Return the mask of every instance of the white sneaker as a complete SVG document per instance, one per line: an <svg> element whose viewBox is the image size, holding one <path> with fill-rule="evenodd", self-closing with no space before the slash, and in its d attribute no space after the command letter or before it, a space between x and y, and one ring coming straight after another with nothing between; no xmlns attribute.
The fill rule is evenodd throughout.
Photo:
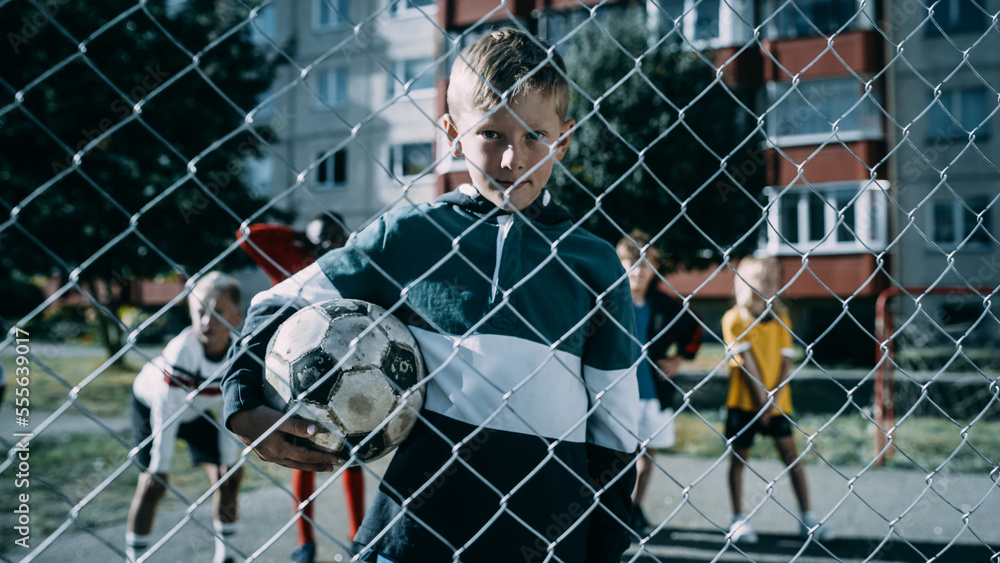
<svg viewBox="0 0 1000 563"><path fill-rule="evenodd" d="M821 541L831 540L834 535L832 528L828 525L821 524L811 512L806 512L801 515L801 519L799 527L799 535L802 537L809 537L811 534L814 539Z"/></svg>
<svg viewBox="0 0 1000 563"><path fill-rule="evenodd" d="M742 544L750 544L757 543L758 539L756 532L752 529L746 516L741 514L737 514L733 516L728 535L732 542Z"/></svg>

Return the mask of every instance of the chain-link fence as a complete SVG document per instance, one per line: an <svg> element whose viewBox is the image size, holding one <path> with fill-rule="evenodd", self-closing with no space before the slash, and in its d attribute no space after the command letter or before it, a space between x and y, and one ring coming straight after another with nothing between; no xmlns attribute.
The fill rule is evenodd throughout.
<svg viewBox="0 0 1000 563"><path fill-rule="evenodd" d="M677 312L646 339L687 330L665 354L678 358L670 405L637 440L640 451L602 481L579 483L594 508L532 528L513 507L518 483L501 486L470 470L496 498L488 526L511 516L539 540L519 552L526 561L567 561L559 544L578 541L585 518L605 517L632 541L622 561L794 560L997 561L1000 553L1000 393L997 308L1000 150L993 135L1000 96L998 5L993 0L777 1L520 2L159 0L91 5L54 0L0 0L0 207L0 285L7 297L0 309L7 333L0 354L7 378L0 415L7 455L0 464L3 536L0 559L11 561L125 559L127 518L141 471L129 410L135 376L190 321L185 303L196 283L212 270L230 271L243 285L243 307L270 284L247 253L276 281L293 272L287 257L317 244L310 220L322 213L355 238L392 208L428 201L468 180L470 170L449 145L442 116L448 73L463 48L491 29L514 26L565 58L571 93L572 140L547 187L572 216L571 235L585 228L613 244L624 237L645 258L660 256L653 284L675 299ZM228 482L207 480L178 448L143 561L195 561L221 542L238 560L287 561L303 520L312 524L321 562L368 558L384 532L370 529L371 545L352 544L344 496L358 492L369 502L390 462L358 462L366 489L340 492L357 468L318 474L314 491L293 490L287 470L244 451L240 518L235 536L219 524L212 499ZM504 416L554 450L583 431L548 434L517 410L528 403L559 411L571 395L517 399L554 364L566 365L565 350L605 306L601 299L629 285L629 273L590 293L594 308L549 340L551 313L516 311L510 294L538 284L549 262L570 269L563 237L532 227L522 235L546 238L544 263L511 281L470 261L476 282L492 283L507 316L545 350L510 349L509 366L531 356L536 363L497 387L498 408L458 441L437 431L453 452L412 491L399 491L398 515L445 545L451 560L475 561L479 530L460 541L416 516L464 458L458 452L483 445ZM734 286L750 281L767 303L737 335L765 326L791 327L789 378L763 396L781 408L789 435L759 436L753 447L726 433L745 348L727 336ZM497 249L462 250L493 212L449 240L452 248L409 282L392 280L399 292L386 306L398 314L409 310L425 280L456 294L470 290L462 279L436 280L452 259ZM737 266L749 255L779 257L775 301ZM599 503L639 469L638 510L623 515ZM199 419L220 430L218 419L195 410L211 382L196 380L171 420ZM291 224L280 252L250 237L253 225ZM480 341L481 325L460 332L432 321L419 330L452 335L456 351ZM615 394L614 380L593 392L579 429L601 418L600 399ZM425 385L444 387L451 358L436 358ZM420 212L438 237L451 228ZM648 246L629 237L636 227L652 235ZM646 345L638 365L661 359ZM469 517L459 505L446 526ZM528 470L524 482L552 467ZM489 368L466 367L487 379ZM674 440L655 440L669 428Z"/></svg>

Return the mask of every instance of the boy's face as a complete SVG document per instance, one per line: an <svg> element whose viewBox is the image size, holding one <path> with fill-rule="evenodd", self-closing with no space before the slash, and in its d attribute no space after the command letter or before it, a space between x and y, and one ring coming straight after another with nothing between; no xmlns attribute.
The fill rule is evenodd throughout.
<svg viewBox="0 0 1000 563"><path fill-rule="evenodd" d="M642 260L636 265L635 261L627 258L622 258L621 262L627 273L628 278L631 290L637 293L645 293L648 289L654 277L654 271L647 260Z"/></svg>
<svg viewBox="0 0 1000 563"><path fill-rule="evenodd" d="M192 324L197 338L209 353L215 353L228 347L230 331L230 326L235 327L242 321L242 313L238 304L234 303L229 294L225 292L211 291L201 300L189 295Z"/></svg>
<svg viewBox="0 0 1000 563"><path fill-rule="evenodd" d="M562 121L555 110L555 105L550 98L537 92L529 92L491 114L478 108L465 109L459 115L445 116L444 125L449 137L453 138L453 149L457 156L465 156L473 184L482 195L499 207L509 210L523 210L538 197L551 175L554 158L561 161L569 145L571 134L566 134L574 125L574 120ZM510 202L504 202L506 194Z"/></svg>

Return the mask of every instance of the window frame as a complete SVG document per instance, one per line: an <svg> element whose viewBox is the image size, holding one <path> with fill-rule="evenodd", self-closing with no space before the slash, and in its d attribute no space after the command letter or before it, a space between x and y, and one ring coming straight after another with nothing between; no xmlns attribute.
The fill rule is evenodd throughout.
<svg viewBox="0 0 1000 563"><path fill-rule="evenodd" d="M346 29L351 26L350 20L340 14L349 14L350 4L349 0L313 0L311 14L311 26L314 32L322 33ZM330 11L335 20L325 24L320 21L324 4ZM337 11L328 4L337 3Z"/></svg>
<svg viewBox="0 0 1000 563"><path fill-rule="evenodd" d="M765 247L770 254L781 255L826 254L856 254L882 251L887 247L888 199L889 182L882 180L873 181L835 182L808 185L796 185L788 188L781 186L770 186L764 189L768 199L768 226L766 230ZM782 211L788 208L780 204L790 200L780 198L794 198L797 240L787 242L781 235L784 229ZM823 203L823 235L813 239L810 234L813 230L810 213L810 200L819 196ZM848 200L853 200L851 207L854 225L838 224L837 195L849 194ZM849 241L838 241L838 233L845 227L855 234Z"/></svg>
<svg viewBox="0 0 1000 563"><path fill-rule="evenodd" d="M852 75L842 76L800 81L796 88L799 93L783 97L792 86L793 82L781 81L768 82L763 92L764 100L763 106L768 109L765 118L765 133L769 144L782 147L821 144L830 140L835 135L839 142L851 142L865 140L884 140L884 132L881 91L874 86L871 93L865 97L865 86ZM811 100L801 94L809 89L837 83L848 84L854 87L858 94L858 99L865 98L859 105L852 101L847 108L850 117L857 120L857 127L850 129L843 129L843 124L839 125L835 134L831 123L847 119L843 114L831 122L829 131L783 132L778 129L787 121L781 111L784 105L784 112L795 113L802 111L809 112L808 119L798 120L800 125L815 120L823 119L809 105L818 105L815 99ZM835 91L826 96L826 100L831 100L835 103L844 99L844 91ZM790 101L793 101L799 105L789 108Z"/></svg>
<svg viewBox="0 0 1000 563"><path fill-rule="evenodd" d="M988 19L980 2L973 0L940 0L939 9L935 11L935 15L930 17L926 26L926 36L931 37L937 37L942 38L946 35L962 33L983 32L988 28ZM954 10L958 12L949 15L947 20L943 23L937 18L937 14ZM969 5L968 12L963 12L960 8L964 5ZM977 4L979 8L971 7L973 3Z"/></svg>
<svg viewBox="0 0 1000 563"><path fill-rule="evenodd" d="M391 176L398 180L407 181L411 181L417 178L429 178L435 171L433 164L435 160L434 144L433 140L420 140L416 141L407 141L391 143L389 147L388 163ZM429 158L427 167L418 172L411 174L405 174L405 164L404 151L406 146L419 146L417 145L426 147Z"/></svg>
<svg viewBox="0 0 1000 563"><path fill-rule="evenodd" d="M407 63L427 62L420 70L428 69L428 74L420 78L429 80L429 85L419 88L411 87L407 95L410 99L421 99L437 96L437 74L439 64L433 56L394 60L392 64L392 76L387 76L387 88L386 97L387 101L396 98L402 91L405 84L411 79L406 77ZM402 83L396 79L401 77Z"/></svg>
<svg viewBox="0 0 1000 563"><path fill-rule="evenodd" d="M427 4L421 7L411 6L409 0L399 0L392 3L389 10L392 18L397 19L401 19L425 15L435 15L438 11L437 2L432 0Z"/></svg>
<svg viewBox="0 0 1000 563"><path fill-rule="evenodd" d="M975 219L976 215L966 207L976 209L982 207L985 214L983 218L983 228L988 232L994 228L996 205L988 206L993 199L987 194L976 194L967 194L961 198L952 197L947 199L941 198L930 200L927 205L925 235L927 236L929 249L936 251L943 250L958 250L961 243L961 249L969 249L978 251L991 249L992 242L985 233L986 240L978 240L971 238L966 241L978 227L978 223ZM937 211L943 207L950 211L951 233L953 240L946 241L938 239L938 230ZM971 228L969 223L971 219Z"/></svg>
<svg viewBox="0 0 1000 563"><path fill-rule="evenodd" d="M313 179L312 186L314 191L332 191L345 189L348 184L348 167L347 150L345 146L330 153L329 151L323 151L318 154L316 159L319 163L316 167ZM342 161L338 167L337 159ZM322 179L325 174L327 180ZM339 181L336 179L340 177Z"/></svg>
<svg viewBox="0 0 1000 563"><path fill-rule="evenodd" d="M316 94L313 98L312 109L317 112L332 111L346 108L349 104L350 90L350 67L332 67L316 71ZM340 91L337 83L341 79L343 83L343 98L331 100L323 95L324 88L329 93L335 93Z"/></svg>
<svg viewBox="0 0 1000 563"><path fill-rule="evenodd" d="M991 112L989 105L990 100L986 88L978 86L943 89L937 98L931 93L926 122L926 140L930 142L941 141L968 140L968 133L965 129L970 126L967 106L969 101L966 97L977 96L982 104L982 114L974 118L975 126L979 127L976 136L976 141L984 141L990 138L991 134L990 122L987 118ZM951 134L935 134L942 129L936 121L943 123ZM955 124L952 117L959 122L959 126Z"/></svg>

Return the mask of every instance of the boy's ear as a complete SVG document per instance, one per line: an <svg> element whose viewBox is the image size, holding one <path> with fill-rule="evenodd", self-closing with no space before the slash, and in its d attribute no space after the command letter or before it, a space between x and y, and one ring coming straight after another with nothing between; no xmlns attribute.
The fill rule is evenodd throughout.
<svg viewBox="0 0 1000 563"><path fill-rule="evenodd" d="M573 134L571 131L575 124L575 120L569 119L562 124L560 131L560 138L555 147L554 156L555 160L562 160L568 148Z"/></svg>
<svg viewBox="0 0 1000 563"><path fill-rule="evenodd" d="M449 144L451 148L452 154L455 158L462 158L461 145L457 139L459 134L459 130L455 121L449 113L446 113L442 116L441 121L445 134L447 135Z"/></svg>

